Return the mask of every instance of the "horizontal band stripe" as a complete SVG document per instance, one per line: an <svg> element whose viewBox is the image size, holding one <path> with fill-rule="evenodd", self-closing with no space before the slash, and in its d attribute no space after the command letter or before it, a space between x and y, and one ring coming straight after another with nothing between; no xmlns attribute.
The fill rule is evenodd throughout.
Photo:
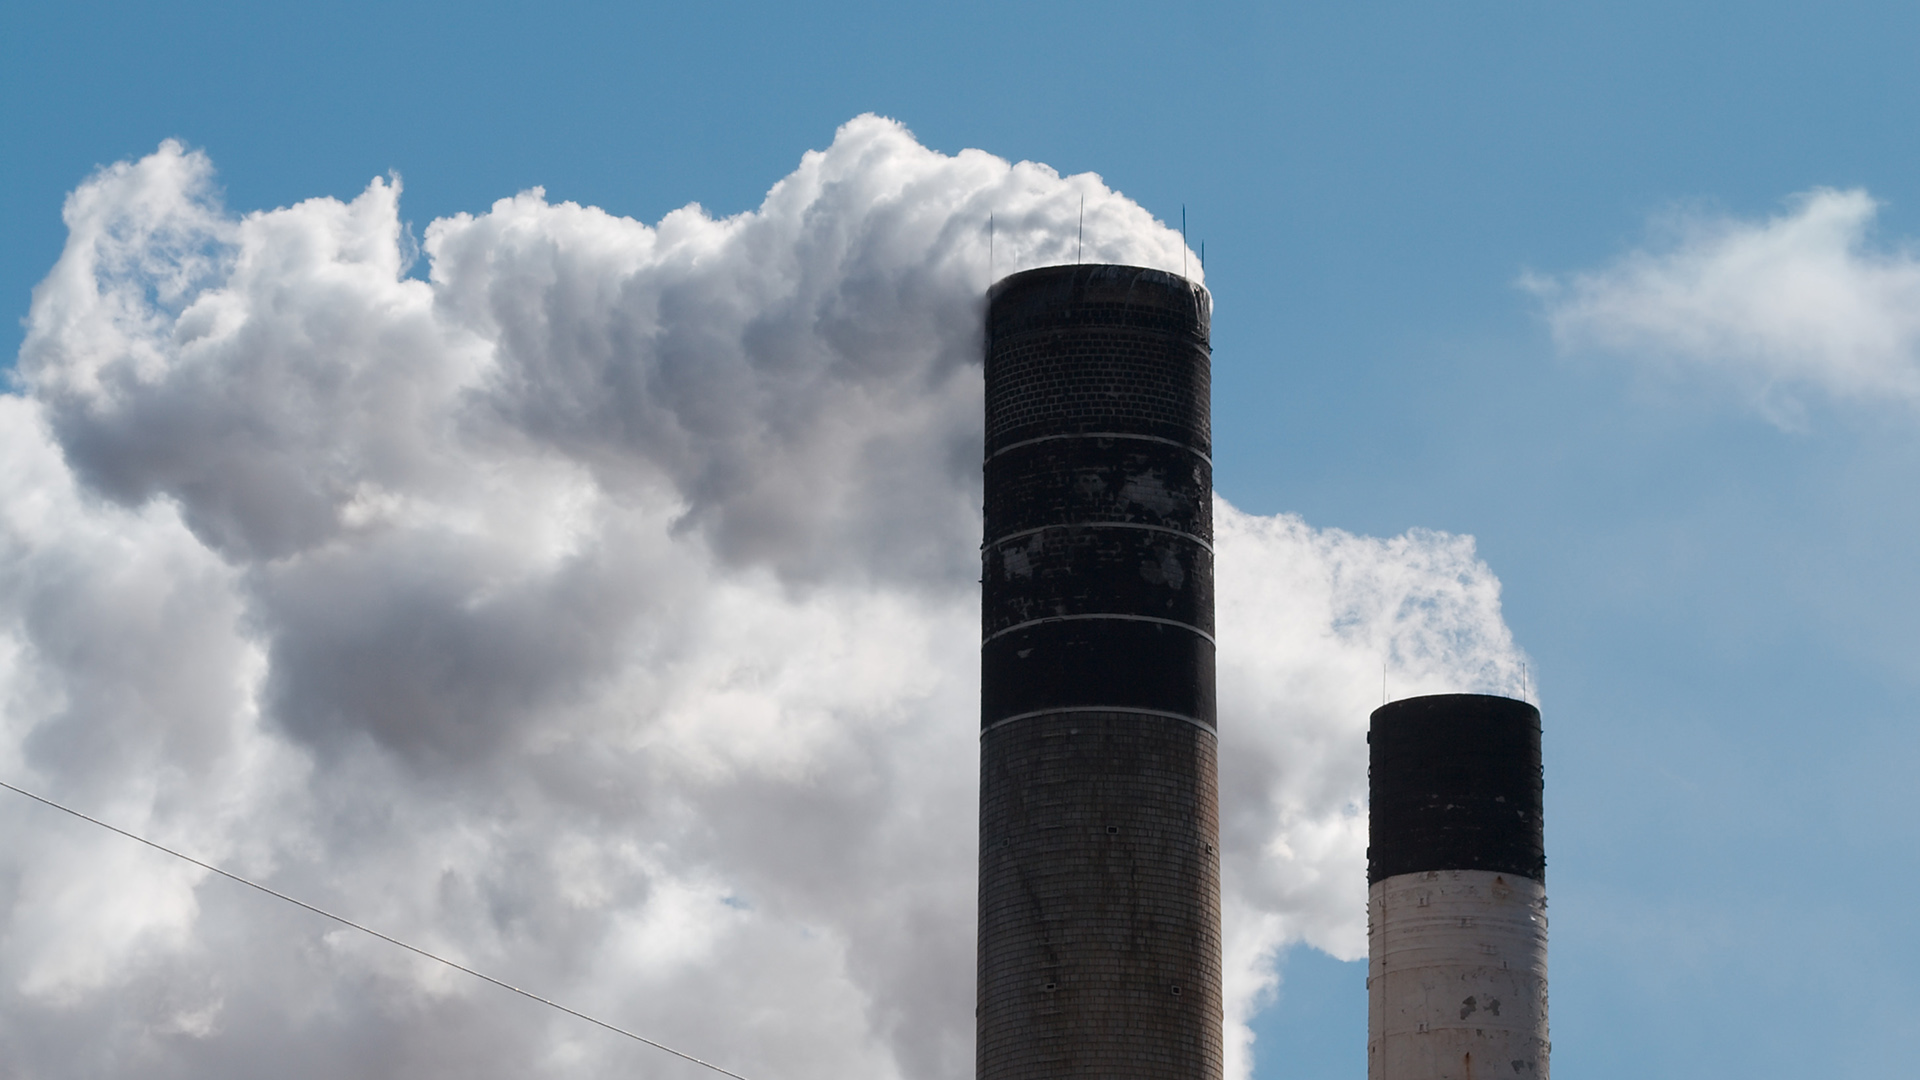
<svg viewBox="0 0 1920 1080"><path fill-rule="evenodd" d="M982 550L1024 537L1053 529L1086 528L1123 528L1165 533L1189 540L1201 546L1211 554L1214 550L1212 543L1208 540L1190 532L1163 526L1140 523L1095 521L1050 524L1008 533L982 544Z"/></svg>
<svg viewBox="0 0 1920 1080"><path fill-rule="evenodd" d="M1157 617L1117 613L1086 613L1043 617L1026 621L1002 629L984 637L981 642L983 647L1001 637L1019 630L1042 624L1072 621L1107 620L1122 621L1167 625L1188 630L1217 647L1217 641L1212 634L1192 624L1177 620Z"/></svg>
<svg viewBox="0 0 1920 1080"><path fill-rule="evenodd" d="M1189 715L1168 711L1118 706L1075 706L1036 710L1005 717L983 727L981 735L1017 721L1055 714L1100 712L1152 716L1183 721L1217 737L1217 732L1214 726Z"/></svg>
<svg viewBox="0 0 1920 1080"><path fill-rule="evenodd" d="M1115 432L1090 432L1040 436L1015 442L999 448L990 453L985 460L990 461L1002 454L1031 445L1054 440L1103 438L1108 439L1127 439L1154 442L1187 450L1203 460L1211 467L1213 463L1210 455L1189 444L1163 437L1143 434Z"/></svg>

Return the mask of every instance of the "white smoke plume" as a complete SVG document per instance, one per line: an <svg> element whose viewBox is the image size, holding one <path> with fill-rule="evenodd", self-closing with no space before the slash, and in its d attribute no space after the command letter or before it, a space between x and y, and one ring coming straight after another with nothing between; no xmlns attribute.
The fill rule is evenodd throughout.
<svg viewBox="0 0 1920 1080"><path fill-rule="evenodd" d="M1179 268L1181 238L1093 176L923 148L897 123L863 116L772 188L759 209L720 220L691 205L651 226L529 192L425 229L428 280L409 279L397 181L376 180L359 196L236 216L218 205L208 160L175 144L92 176L67 202L68 248L35 295L13 394L0 396L0 776L761 1080L961 1080L972 1069L981 312L992 213L995 272L1069 259L1084 196L1087 259ZM697 1076L689 1066L0 791L0 1073L13 1078ZM1392 690L1517 689L1520 658L1500 617L1497 583L1465 538L1419 533L1382 542L1241 513L1218 506L1226 884L1234 1078L1250 1069L1245 1019L1273 980L1273 951L1301 939L1349 957L1364 951L1365 725L1385 663Z"/></svg>
<svg viewBox="0 0 1920 1080"><path fill-rule="evenodd" d="M1603 268L1562 278L1528 275L1520 284L1542 298L1555 337L1564 348L1610 351L1673 368L1713 370L1734 382L1777 422L1792 424L1799 410L1795 393L1810 388L1842 399L1887 400L1911 407L1920 404L1920 260L1911 249L1877 247L1869 242L1878 204L1863 190L1816 189L1793 198L1787 212L1757 222L1690 212L1672 215L1665 223L1663 242L1654 249L1634 251Z"/></svg>

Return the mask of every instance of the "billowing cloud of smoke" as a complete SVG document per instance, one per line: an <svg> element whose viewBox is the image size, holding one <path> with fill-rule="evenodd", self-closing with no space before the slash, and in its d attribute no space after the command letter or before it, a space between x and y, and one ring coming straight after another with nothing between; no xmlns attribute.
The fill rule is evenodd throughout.
<svg viewBox="0 0 1920 1080"><path fill-rule="evenodd" d="M998 271L1068 259L1083 196L1088 259L1179 267L1181 238L1093 177L920 147L898 124L867 116L777 184L757 211L717 220L690 206L650 226L528 193L426 228L429 280L409 279L396 183L237 218L216 204L208 161L175 145L96 174L68 202L69 247L35 295L15 393L0 406L0 773L121 824L763 1080L967 1076L972 1052L980 309L991 211ZM697 1070L8 795L0 812L0 1073L20 1077L694 1076ZM1301 939L1350 957L1363 951L1364 723L1385 666L1393 691L1518 688L1519 658L1499 615L1497 583L1463 538L1418 533L1383 542L1245 514L1218 507L1229 978L1236 1026L1270 984L1273 950ZM1233 1070L1245 1076L1249 1036L1238 1026Z"/></svg>
<svg viewBox="0 0 1920 1080"><path fill-rule="evenodd" d="M1788 212L1760 222L1682 214L1668 221L1669 238L1658 250L1633 252L1604 268L1562 279L1529 276L1521 283L1541 297L1557 340L1567 348L1595 348L1667 363L1678 361L1719 369L1734 378L1778 421L1793 420L1795 388L1812 387L1842 398L1887 399L1920 406L1920 260L1909 250L1877 250L1867 243L1878 205L1865 191L1818 189L1797 197Z"/></svg>

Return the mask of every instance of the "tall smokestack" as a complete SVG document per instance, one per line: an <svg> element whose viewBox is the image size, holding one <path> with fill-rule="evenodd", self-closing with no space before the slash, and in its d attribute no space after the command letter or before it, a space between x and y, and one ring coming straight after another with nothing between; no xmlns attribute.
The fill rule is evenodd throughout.
<svg viewBox="0 0 1920 1080"><path fill-rule="evenodd" d="M1462 694L1415 697L1386 704L1372 713L1370 734L1369 961L1368 1080L1548 1080L1549 1060L1540 712L1532 704L1501 697Z"/></svg>
<svg viewBox="0 0 1920 1080"><path fill-rule="evenodd" d="M1035 1080L1082 1076L1110 1080L1220 1080L1222 1061L1211 521L1209 294L1183 277L1133 266L1087 265L1038 269L1004 278L990 293L987 320L977 1072L978 1080Z"/></svg>

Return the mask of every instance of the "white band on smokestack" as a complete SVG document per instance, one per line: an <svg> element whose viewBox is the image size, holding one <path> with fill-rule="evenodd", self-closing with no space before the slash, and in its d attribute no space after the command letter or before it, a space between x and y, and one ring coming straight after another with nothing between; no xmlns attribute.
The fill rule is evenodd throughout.
<svg viewBox="0 0 1920 1080"><path fill-rule="evenodd" d="M1369 1080L1548 1080L1547 956L1539 712L1526 702L1481 695L1437 695L1394 702L1373 713L1370 742L1369 955Z"/></svg>

